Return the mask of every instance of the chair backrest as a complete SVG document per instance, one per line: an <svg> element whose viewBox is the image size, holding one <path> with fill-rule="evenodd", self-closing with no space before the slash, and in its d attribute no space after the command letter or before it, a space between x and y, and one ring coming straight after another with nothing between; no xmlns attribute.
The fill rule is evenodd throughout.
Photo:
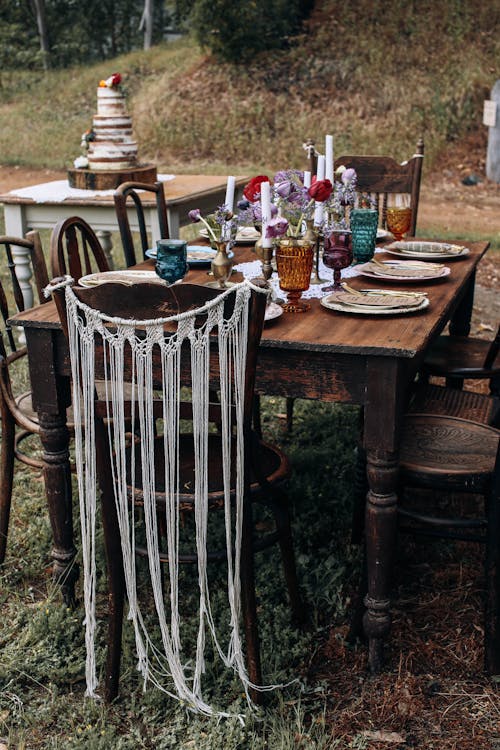
<svg viewBox="0 0 500 750"><path fill-rule="evenodd" d="M106 271L110 270L109 262L95 233L88 223L81 218L75 216L62 220L54 227L50 241L51 263L51 270L53 277L70 274L76 282L83 276L98 271Z"/></svg>
<svg viewBox="0 0 500 750"><path fill-rule="evenodd" d="M484 367L487 371L492 368L500 350L500 324L499 326L496 335L492 342L485 359Z"/></svg>
<svg viewBox="0 0 500 750"><path fill-rule="evenodd" d="M109 560L118 568L121 557L135 630L151 642L136 614L138 610L134 566L135 527L134 510L127 486L143 512L151 579L160 627L164 633L166 625L159 570L159 539L155 520L160 506L169 550L170 602L177 629L179 620L177 609L180 507L185 492L193 494L196 520L196 551L200 574L200 622L205 620L208 586L206 578L207 527L210 490L215 475L223 478L228 563L241 558L241 531L250 485L249 459L253 442L250 431L257 349L263 325L267 296L244 282L225 291L192 285L138 284L130 287L107 283L97 287L54 290L63 325L66 319L75 394L75 441L77 462L85 460L85 477L79 477L80 501L88 511L87 518L95 517L97 481L102 491L103 524ZM90 692L96 685L94 646L94 593L86 599L87 684ZM180 640L174 635L170 644L161 655L161 666L176 674L175 684L180 696L188 694L178 655ZM82 545L89 553L84 557L85 591L93 586L88 559L93 559L92 544L94 533L91 520L82 530ZM233 580L228 589L232 612L239 609L239 573L230 571ZM209 407L209 384L215 378L220 385L220 404ZM203 659L198 645L194 670L201 675ZM142 659L144 677L150 673L147 660L157 658L158 652ZM191 401L184 401L181 384L190 385ZM187 491L184 462L193 468ZM221 433L210 433L208 422L219 423ZM140 436L128 450L126 434ZM192 420L192 435L185 434L185 419ZM232 625L232 641L237 637L237 614ZM161 432L155 430L155 419L161 419ZM97 394L96 379L105 383ZM232 509L236 517L233 537ZM198 691L190 700L199 702ZM119 538L122 552L116 548Z"/></svg>
<svg viewBox="0 0 500 750"><path fill-rule="evenodd" d="M20 284L15 271L16 267L13 259L12 246L25 247L29 252L39 304L46 302L43 292L48 283L48 275L42 247L38 232L30 231L24 239L7 236L0 236L0 251L5 259L8 276L3 275L0 279L0 313L4 324L0 344L0 355L7 357L6 346L12 353L16 352L16 342L11 329L7 324L8 318L17 311L22 311L26 308Z"/></svg>
<svg viewBox="0 0 500 750"><path fill-rule="evenodd" d="M369 194L375 200L375 207L379 213L379 225L385 229L386 223L386 213L388 202L388 196L395 194L409 196L409 204L412 210L412 220L409 234L415 235L417 222L420 189L424 150L424 143L421 137L417 144L416 152L410 159L400 164L391 157L387 156L353 155L344 155L335 159L335 167L343 166L355 168L357 175L357 186L359 191ZM307 141L306 146L308 168L315 175L317 155L312 142Z"/></svg>
<svg viewBox="0 0 500 750"><path fill-rule="evenodd" d="M163 183L158 181L153 184L149 184L137 182L126 182L121 184L114 193L114 203L127 267L135 265L137 261L132 232L130 226L127 206L135 208L141 244L141 259L146 259L146 250L151 247L147 233L142 198L153 192L156 198L157 217L161 239L169 239L169 231Z"/></svg>

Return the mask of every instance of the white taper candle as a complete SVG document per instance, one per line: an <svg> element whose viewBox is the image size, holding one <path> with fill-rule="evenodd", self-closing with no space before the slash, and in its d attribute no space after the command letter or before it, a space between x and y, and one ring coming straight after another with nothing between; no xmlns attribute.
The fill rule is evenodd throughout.
<svg viewBox="0 0 500 750"><path fill-rule="evenodd" d="M261 202L262 224L262 247L267 248L272 247L272 238L266 237L266 232L267 224L271 218L271 207L270 186L270 182L261 182Z"/></svg>
<svg viewBox="0 0 500 750"><path fill-rule="evenodd" d="M235 176L228 176L227 181L226 194L224 204L229 211L232 212L234 207L235 180Z"/></svg>
<svg viewBox="0 0 500 750"><path fill-rule="evenodd" d="M325 170L325 178L329 180L333 186L334 172L334 154L333 135L326 135L325 140L325 159L326 163Z"/></svg>

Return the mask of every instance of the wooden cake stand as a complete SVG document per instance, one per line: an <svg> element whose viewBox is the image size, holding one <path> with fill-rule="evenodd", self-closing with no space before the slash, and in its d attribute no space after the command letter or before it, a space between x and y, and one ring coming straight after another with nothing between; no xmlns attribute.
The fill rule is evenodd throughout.
<svg viewBox="0 0 500 750"><path fill-rule="evenodd" d="M101 190L116 189L121 183L131 181L152 184L157 180L157 169L155 165L145 164L133 168L109 170L92 170L84 168L72 168L68 169L68 178L69 186L73 188L92 190Z"/></svg>

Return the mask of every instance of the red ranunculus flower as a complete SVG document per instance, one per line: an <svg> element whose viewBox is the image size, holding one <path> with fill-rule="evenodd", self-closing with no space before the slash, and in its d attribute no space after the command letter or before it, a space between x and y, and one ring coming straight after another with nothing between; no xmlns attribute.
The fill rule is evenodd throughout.
<svg viewBox="0 0 500 750"><path fill-rule="evenodd" d="M329 199L332 193L333 187L331 182L327 179L321 180L314 179L308 191L311 198L318 202L323 202Z"/></svg>
<svg viewBox="0 0 500 750"><path fill-rule="evenodd" d="M243 194L246 199L251 202L254 202L260 199L261 189L261 182L269 182L269 177L263 175L259 175L252 178L243 190Z"/></svg>

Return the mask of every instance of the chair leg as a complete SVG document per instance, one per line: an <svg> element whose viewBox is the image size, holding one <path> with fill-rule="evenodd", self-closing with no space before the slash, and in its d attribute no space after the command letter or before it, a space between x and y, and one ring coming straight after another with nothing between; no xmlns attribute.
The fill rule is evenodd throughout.
<svg viewBox="0 0 500 750"><path fill-rule="evenodd" d="M489 674L500 675L500 546L499 542L500 536L500 476L496 476L493 481L493 487L490 496L486 498L487 529L485 561L486 592L485 611L485 652L484 657L485 671Z"/></svg>
<svg viewBox="0 0 500 750"><path fill-rule="evenodd" d="M96 446L97 468L101 493L101 505L108 580L108 632L107 655L105 678L105 701L110 702L118 696L119 686L122 632L125 587L122 554L119 528L114 499L109 454L109 447L102 423L96 421Z"/></svg>
<svg viewBox="0 0 500 750"><path fill-rule="evenodd" d="M2 428L2 441L0 453L0 564L3 564L5 557L10 514L13 480L15 454L14 453L15 431L15 423L3 400L0 406Z"/></svg>
<svg viewBox="0 0 500 750"><path fill-rule="evenodd" d="M286 497L280 493L273 492L273 501L270 506L272 510L278 533L278 537L282 559L284 574L292 612L292 621L298 626L302 625L306 619L306 612L299 589L295 557L293 546L290 517Z"/></svg>
<svg viewBox="0 0 500 750"><path fill-rule="evenodd" d="M247 500L244 504L241 557L241 581L242 607L246 642L247 662L250 681L256 685L262 685L262 679L257 614L254 569L253 538L253 524L251 503ZM262 704L262 692L251 689L249 694L256 705Z"/></svg>

